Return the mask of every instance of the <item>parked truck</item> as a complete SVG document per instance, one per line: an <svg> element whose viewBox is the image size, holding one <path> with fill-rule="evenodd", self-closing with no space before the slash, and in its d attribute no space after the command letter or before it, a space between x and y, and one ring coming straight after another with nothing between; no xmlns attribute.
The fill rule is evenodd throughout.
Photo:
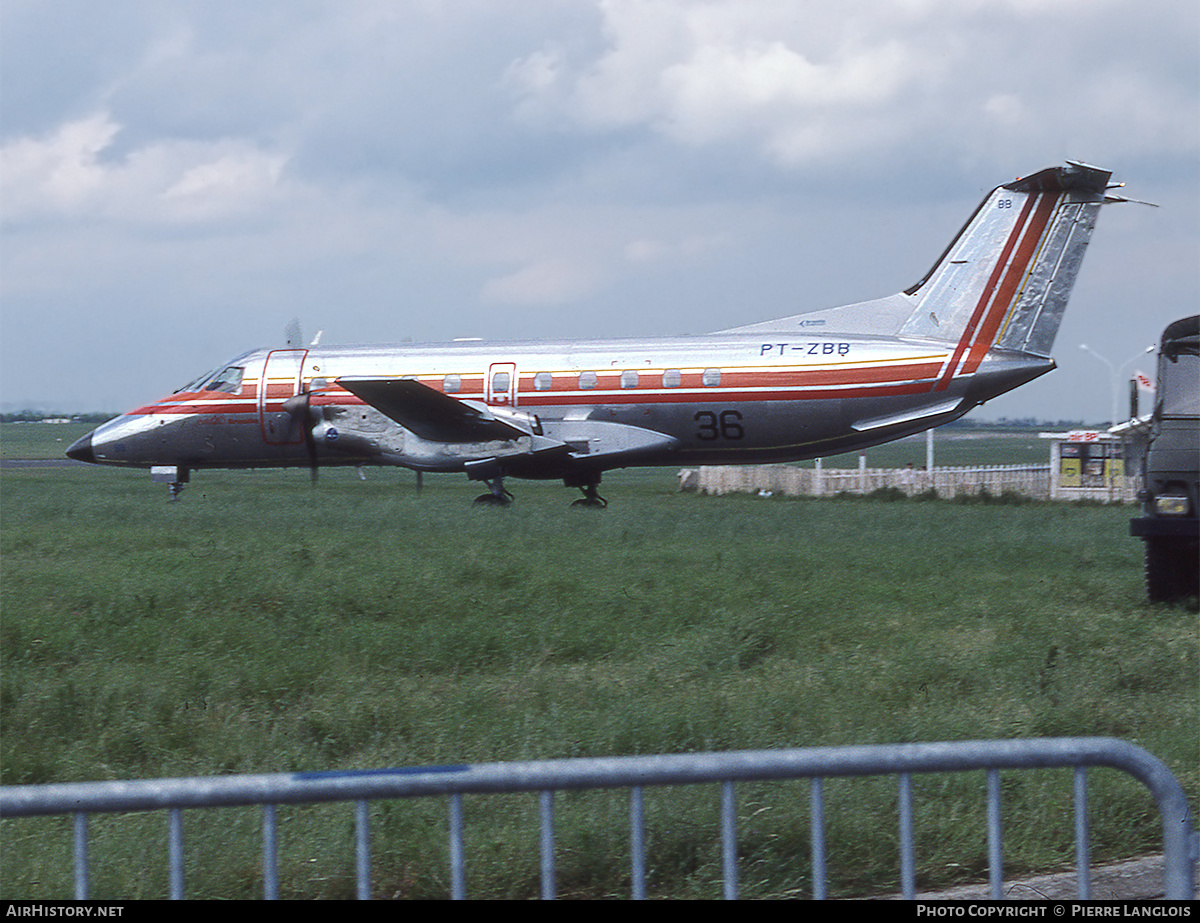
<svg viewBox="0 0 1200 923"><path fill-rule="evenodd" d="M1142 516L1131 521L1131 534L1144 540L1146 588L1151 602L1170 602L1200 596L1200 475L1200 315L1179 319L1164 329L1159 350L1155 401L1142 468Z"/></svg>

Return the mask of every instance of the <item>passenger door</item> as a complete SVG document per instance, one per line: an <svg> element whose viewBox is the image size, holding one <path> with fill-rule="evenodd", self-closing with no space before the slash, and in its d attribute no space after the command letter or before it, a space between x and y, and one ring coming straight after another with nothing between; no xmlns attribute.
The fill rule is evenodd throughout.
<svg viewBox="0 0 1200 923"><path fill-rule="evenodd" d="M492 363L489 367L486 383L486 402L491 405L513 407L517 406L517 376L515 363L507 362Z"/></svg>
<svg viewBox="0 0 1200 923"><path fill-rule="evenodd" d="M303 438L302 427L292 425L291 415L282 409L284 402L298 393L301 372L307 349L282 349L270 352L266 358L258 389L258 402L260 421L264 441L271 445L287 445L300 443Z"/></svg>

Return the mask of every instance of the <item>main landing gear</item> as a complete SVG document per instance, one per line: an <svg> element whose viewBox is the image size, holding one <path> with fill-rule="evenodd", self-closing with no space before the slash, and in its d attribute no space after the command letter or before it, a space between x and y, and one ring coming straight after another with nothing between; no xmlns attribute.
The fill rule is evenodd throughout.
<svg viewBox="0 0 1200 923"><path fill-rule="evenodd" d="M479 496L473 501L477 505L483 505L505 507L511 504L514 498L512 493L503 487L503 477L498 475L490 479L483 479L491 491Z"/></svg>
<svg viewBox="0 0 1200 923"><path fill-rule="evenodd" d="M482 505L506 507L512 503L513 495L503 487L504 470L494 458L466 463L466 472L469 479L484 482L488 487L490 492L479 496L473 502L477 505Z"/></svg>
<svg viewBox="0 0 1200 923"><path fill-rule="evenodd" d="M585 496L574 501L570 506L575 507L602 508L607 508L607 500L598 494L597 489L597 485L593 484L579 487Z"/></svg>
<svg viewBox="0 0 1200 923"><path fill-rule="evenodd" d="M596 508L607 508L607 500L598 494L598 486L600 482L600 475L596 473L593 477L585 479L579 478L564 478L564 484L569 487L573 486L579 488L583 494L583 497L574 501L571 507Z"/></svg>
<svg viewBox="0 0 1200 923"><path fill-rule="evenodd" d="M475 505L506 507L513 502L513 494L504 487L504 470L493 460L480 463L470 463L466 466L468 477L472 480L482 481L488 486L489 492L479 496L474 500ZM572 503L572 507L593 508L607 508L607 500L598 494L598 486L601 480L600 473L587 472L583 474L572 474L563 477L564 486L580 488L583 496Z"/></svg>

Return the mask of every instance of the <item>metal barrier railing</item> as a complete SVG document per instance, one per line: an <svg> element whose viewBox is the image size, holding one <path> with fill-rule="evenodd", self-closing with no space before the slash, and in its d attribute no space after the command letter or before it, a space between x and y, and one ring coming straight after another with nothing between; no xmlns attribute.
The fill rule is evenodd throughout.
<svg viewBox="0 0 1200 923"><path fill-rule="evenodd" d="M277 804L355 801L356 887L359 899L370 898L369 802L373 800L449 795L451 896L459 900L467 895L462 802L463 794L538 792L541 821L541 897L555 898L554 791L630 788L630 841L632 897L645 898L646 863L643 789L647 787L720 782L724 897L738 897L736 783L748 781L810 779L813 898L826 897L823 779L835 777L898 775L900 880L905 898L915 897L912 774L986 770L988 856L991 898L1003 898L1000 770L1073 767L1077 890L1079 899L1090 899L1087 768L1108 766L1138 779L1152 793L1162 818L1165 897L1190 900L1194 895L1195 840L1184 791L1163 763L1143 748L1112 738L1058 738L1025 740L996 740L579 759L370 770L0 787L0 817L70 814L74 816L75 898L89 897L87 816L91 813L166 810L169 815L170 897L184 897L182 812L186 809L262 804L264 897L278 897Z"/></svg>

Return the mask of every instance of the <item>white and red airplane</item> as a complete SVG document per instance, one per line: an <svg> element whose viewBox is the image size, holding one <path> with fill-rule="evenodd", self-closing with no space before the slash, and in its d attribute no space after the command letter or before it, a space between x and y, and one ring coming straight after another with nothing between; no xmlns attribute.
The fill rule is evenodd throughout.
<svg viewBox="0 0 1200 923"><path fill-rule="evenodd" d="M987 196L925 277L905 291L884 298L686 338L468 342L444 344L260 349L242 354L169 396L108 421L69 447L70 458L101 464L146 467L176 495L194 469L298 466L353 465L394 465L421 471L459 471L490 486L479 501L506 504L505 477L557 479L584 491L583 504L604 505L597 491L603 471L624 467L792 461L856 450L928 429L962 416L974 407L1054 369L1050 351L1101 205L1126 199L1110 194L1110 172L1073 161L999 186Z"/></svg>

